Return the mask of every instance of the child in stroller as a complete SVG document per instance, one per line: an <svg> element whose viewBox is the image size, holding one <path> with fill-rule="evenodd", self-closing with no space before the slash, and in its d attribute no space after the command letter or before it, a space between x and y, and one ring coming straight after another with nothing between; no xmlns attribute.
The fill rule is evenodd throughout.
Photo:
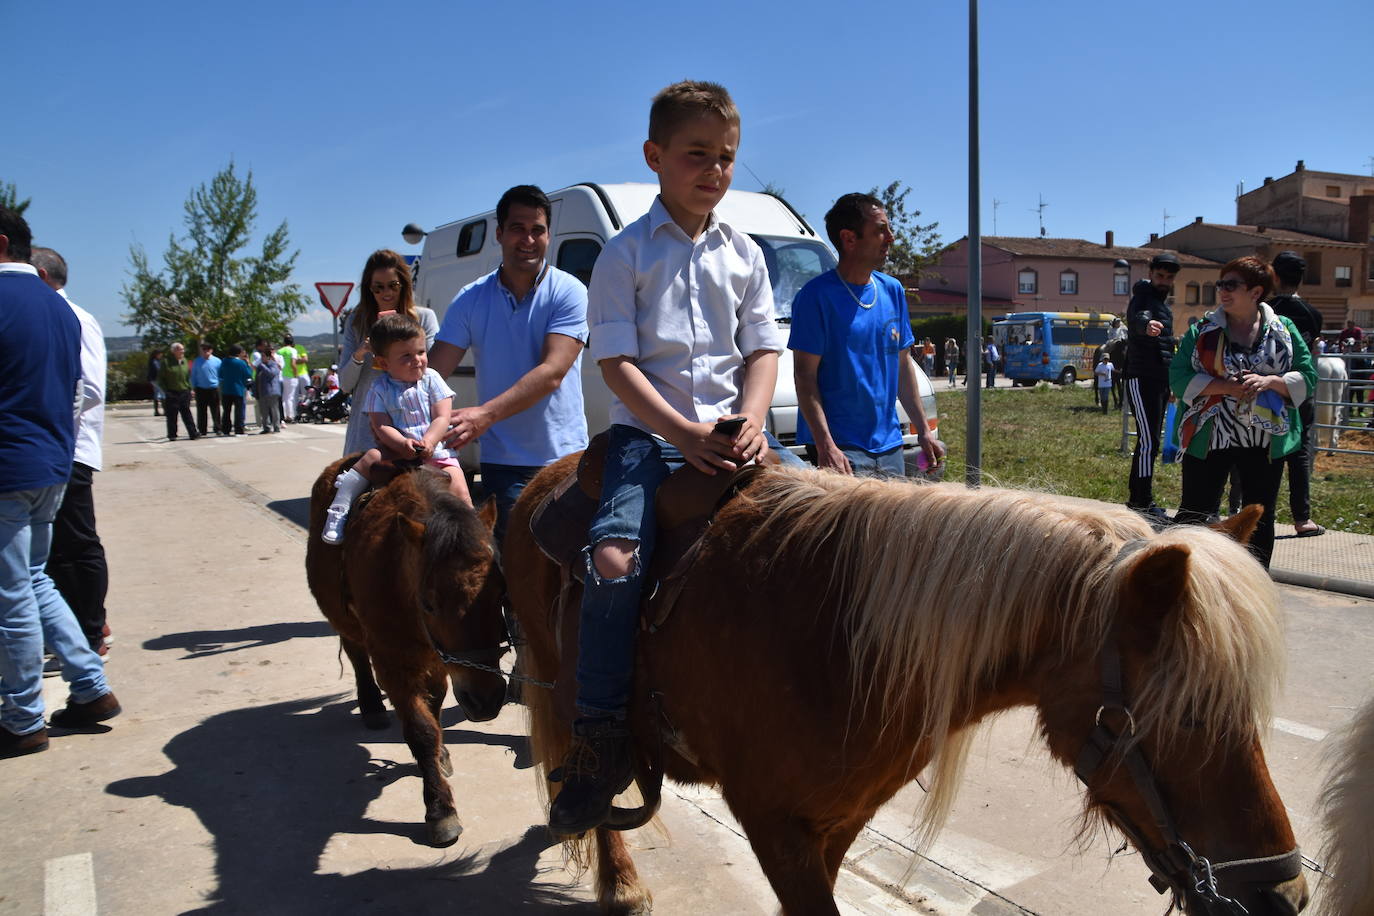
<svg viewBox="0 0 1374 916"><path fill-rule="evenodd" d="M308 386L305 390L302 402L298 409L298 422L322 423L332 421L346 422L349 416L349 394L342 390L336 390L325 396L317 386Z"/></svg>

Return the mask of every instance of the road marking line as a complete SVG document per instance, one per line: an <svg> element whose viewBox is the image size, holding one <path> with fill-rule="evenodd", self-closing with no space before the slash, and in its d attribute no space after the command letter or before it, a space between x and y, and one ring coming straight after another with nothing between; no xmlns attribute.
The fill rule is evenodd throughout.
<svg viewBox="0 0 1374 916"><path fill-rule="evenodd" d="M1316 742L1324 740L1329 732L1291 720L1280 718L1275 718L1272 723L1276 729L1290 734Z"/></svg>
<svg viewBox="0 0 1374 916"><path fill-rule="evenodd" d="M332 452L329 450L318 446L310 445L306 448L325 454L329 454Z"/></svg>
<svg viewBox="0 0 1374 916"><path fill-rule="evenodd" d="M92 853L79 854L50 859L45 862L45 895L44 916L96 916L97 906Z"/></svg>

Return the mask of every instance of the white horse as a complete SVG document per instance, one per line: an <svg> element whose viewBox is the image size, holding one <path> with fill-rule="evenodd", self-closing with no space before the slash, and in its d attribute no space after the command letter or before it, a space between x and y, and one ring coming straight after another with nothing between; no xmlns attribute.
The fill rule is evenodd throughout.
<svg viewBox="0 0 1374 916"><path fill-rule="evenodd" d="M1348 396L1348 369L1345 360L1338 357L1323 356L1317 360L1318 382L1316 400L1330 402L1344 402ZM1342 405L1317 404L1315 408L1316 423L1331 426L1338 426L1344 423L1347 409ZM1339 447L1339 429L1333 428L1324 429L1319 426L1314 440L1317 448L1333 449Z"/></svg>
<svg viewBox="0 0 1374 916"><path fill-rule="evenodd" d="M1374 700L1369 700L1356 714L1352 722L1330 753L1332 764L1330 778L1322 794L1327 840L1322 857L1333 876L1323 881L1320 895L1322 916L1366 916L1374 912L1374 769L1369 765L1374 753Z"/></svg>

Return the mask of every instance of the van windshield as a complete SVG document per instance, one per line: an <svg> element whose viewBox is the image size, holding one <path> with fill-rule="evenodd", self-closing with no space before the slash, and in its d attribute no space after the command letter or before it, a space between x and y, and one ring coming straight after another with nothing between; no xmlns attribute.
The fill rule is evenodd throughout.
<svg viewBox="0 0 1374 916"><path fill-rule="evenodd" d="M825 245L817 241L782 237L750 235L763 251L774 295L775 315L778 321L790 322L793 298L808 281L837 266L835 257Z"/></svg>

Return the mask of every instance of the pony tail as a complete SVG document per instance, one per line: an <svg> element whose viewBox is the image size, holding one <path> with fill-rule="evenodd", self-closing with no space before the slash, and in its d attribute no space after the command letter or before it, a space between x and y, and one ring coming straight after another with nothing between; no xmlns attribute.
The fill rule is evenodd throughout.
<svg viewBox="0 0 1374 916"><path fill-rule="evenodd" d="M1331 777L1322 792L1323 822L1328 836L1321 853L1331 876L1323 880L1318 913L1322 916L1343 916L1374 912L1374 772L1368 764L1374 756L1374 698L1370 698L1358 712L1338 742L1326 752Z"/></svg>

